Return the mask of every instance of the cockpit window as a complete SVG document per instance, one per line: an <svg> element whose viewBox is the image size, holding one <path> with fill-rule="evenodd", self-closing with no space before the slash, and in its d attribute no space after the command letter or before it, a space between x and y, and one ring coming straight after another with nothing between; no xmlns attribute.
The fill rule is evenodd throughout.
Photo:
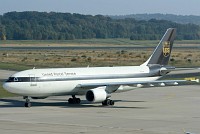
<svg viewBox="0 0 200 134"><path fill-rule="evenodd" d="M14 77L14 82L18 82L18 78L16 77Z"/></svg>
<svg viewBox="0 0 200 134"><path fill-rule="evenodd" d="M9 77L9 79L5 82L18 82L19 81L17 77Z"/></svg>
<svg viewBox="0 0 200 134"><path fill-rule="evenodd" d="M9 77L9 79L5 82L14 82L14 77Z"/></svg>
<svg viewBox="0 0 200 134"><path fill-rule="evenodd" d="M33 77L9 77L9 79L5 82L30 82L30 80L35 82L36 80L37 82L37 78L35 77L31 78Z"/></svg>

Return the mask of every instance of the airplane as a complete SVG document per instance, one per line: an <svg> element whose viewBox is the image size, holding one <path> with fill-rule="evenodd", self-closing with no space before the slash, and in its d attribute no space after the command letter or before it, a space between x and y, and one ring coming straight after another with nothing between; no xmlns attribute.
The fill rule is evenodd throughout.
<svg viewBox="0 0 200 134"><path fill-rule="evenodd" d="M169 86L175 86L183 82L187 82L190 80L158 80L167 74L175 69L175 67L169 66L168 63L176 33L176 28L168 28L164 35L148 60L142 64L138 66L130 66L108 67L96 67L74 68L64 68L32 69L18 72L9 77L3 84L4 89L12 93L20 95L25 99L24 107L31 107L30 98L35 99L43 99L52 96L66 95L70 95L73 97L68 99L68 104L78 104L81 102L80 98L76 98L76 95L85 95L87 101L94 103L102 103L103 106L114 105L115 101L111 100L111 93L117 93L124 92L143 87L153 87L160 86L158 87Z"/></svg>

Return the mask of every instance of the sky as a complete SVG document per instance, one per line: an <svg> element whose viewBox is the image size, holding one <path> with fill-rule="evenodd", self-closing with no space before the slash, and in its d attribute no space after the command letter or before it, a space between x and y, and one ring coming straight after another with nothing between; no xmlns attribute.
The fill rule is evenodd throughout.
<svg viewBox="0 0 200 134"><path fill-rule="evenodd" d="M100 14L103 15L125 15L134 14L149 13L147 14L156 13L166 14L187 15L196 15L200 16L200 0L0 0L0 13L1 15L7 12L15 11L19 12L26 11L32 11L49 12L53 11L54 12L61 12L65 13L67 12L72 13L76 13L94 15Z"/></svg>

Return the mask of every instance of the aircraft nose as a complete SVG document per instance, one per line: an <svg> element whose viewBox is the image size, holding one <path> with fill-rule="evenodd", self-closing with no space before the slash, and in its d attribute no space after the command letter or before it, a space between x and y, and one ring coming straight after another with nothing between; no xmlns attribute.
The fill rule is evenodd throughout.
<svg viewBox="0 0 200 134"><path fill-rule="evenodd" d="M15 93L16 91L12 84L9 82L4 82L3 84L3 88L7 91L11 93Z"/></svg>
<svg viewBox="0 0 200 134"><path fill-rule="evenodd" d="M7 82L4 82L3 84L3 88L6 90L8 90L8 86L9 87Z"/></svg>
<svg viewBox="0 0 200 134"><path fill-rule="evenodd" d="M9 92L13 92L13 90L9 82L4 82L3 84L3 88L7 91Z"/></svg>

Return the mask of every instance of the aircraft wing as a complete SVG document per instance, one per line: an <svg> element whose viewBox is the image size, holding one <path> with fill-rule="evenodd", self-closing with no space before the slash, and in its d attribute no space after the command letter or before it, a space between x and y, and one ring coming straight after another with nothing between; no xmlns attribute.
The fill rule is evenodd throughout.
<svg viewBox="0 0 200 134"><path fill-rule="evenodd" d="M93 83L79 84L78 83L77 88L86 88L88 89L95 88L103 86L119 86L123 85L137 87L152 87L169 86L175 86L181 83L194 83L194 82L198 83L199 81L199 79L195 79L197 80L165 80L149 81L138 81L122 82L113 82L97 83Z"/></svg>

